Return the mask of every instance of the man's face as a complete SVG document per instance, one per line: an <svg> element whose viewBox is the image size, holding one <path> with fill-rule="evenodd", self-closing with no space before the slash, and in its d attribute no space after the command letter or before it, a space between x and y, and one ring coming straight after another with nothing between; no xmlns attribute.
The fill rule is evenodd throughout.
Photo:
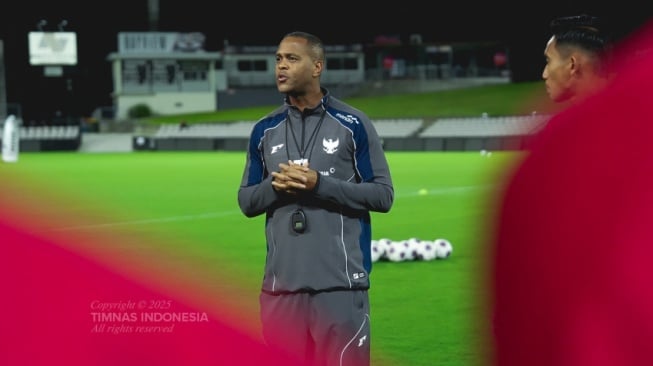
<svg viewBox="0 0 653 366"><path fill-rule="evenodd" d="M306 40L302 38L294 37L286 37L280 43L276 55L276 66L275 70L277 87L279 92L300 95L304 94L312 83L318 81L321 63L315 60L310 52L311 51Z"/></svg>
<svg viewBox="0 0 653 366"><path fill-rule="evenodd" d="M546 46L544 54L546 60L546 64L543 71L542 76L545 82L547 92L550 98L555 102L563 102L573 97L572 83L571 62L570 57L564 56L560 53L556 46L556 42L555 37L551 37Z"/></svg>

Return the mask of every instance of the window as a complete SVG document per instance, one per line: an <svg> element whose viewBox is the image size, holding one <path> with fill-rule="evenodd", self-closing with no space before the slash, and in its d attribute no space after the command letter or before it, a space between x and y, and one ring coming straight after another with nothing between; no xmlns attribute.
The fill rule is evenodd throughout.
<svg viewBox="0 0 653 366"><path fill-rule="evenodd" d="M206 80L207 78L209 63L206 61L180 61L179 65L182 75L184 81L199 81Z"/></svg>
<svg viewBox="0 0 653 366"><path fill-rule="evenodd" d="M267 65L266 60L239 60L237 64L238 71L267 71Z"/></svg>
<svg viewBox="0 0 653 366"><path fill-rule="evenodd" d="M327 63L326 68L329 70L358 70L358 62L357 58L353 57L339 57L337 58L327 58Z"/></svg>
<svg viewBox="0 0 653 366"><path fill-rule="evenodd" d="M122 63L122 82L124 90L130 92L145 92L149 90L151 83L152 71L150 62L146 60L124 60Z"/></svg>

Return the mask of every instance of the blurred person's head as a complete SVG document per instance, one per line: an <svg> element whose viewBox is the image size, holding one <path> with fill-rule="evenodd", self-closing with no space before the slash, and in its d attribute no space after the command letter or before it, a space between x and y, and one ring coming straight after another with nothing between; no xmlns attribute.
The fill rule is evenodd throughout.
<svg viewBox="0 0 653 366"><path fill-rule="evenodd" d="M547 94L555 102L563 102L582 98L601 88L608 80L610 73L610 62L612 47L612 40L610 34L603 28L607 27L597 16L583 15L556 18L549 23L552 35L546 45L544 53L546 61L542 76L545 81Z"/></svg>

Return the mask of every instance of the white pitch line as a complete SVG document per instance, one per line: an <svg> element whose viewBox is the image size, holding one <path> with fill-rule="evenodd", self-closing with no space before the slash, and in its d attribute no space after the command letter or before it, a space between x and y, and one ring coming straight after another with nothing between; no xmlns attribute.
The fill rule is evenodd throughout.
<svg viewBox="0 0 653 366"><path fill-rule="evenodd" d="M239 213L236 209L231 211L227 211L208 213L193 215L176 216L153 219L148 219L127 221L108 223L73 226L55 229L55 230L60 231L74 230L91 229L114 227L121 226L140 225L155 224L169 222L174 222L189 221L201 219L208 219L227 216Z"/></svg>
<svg viewBox="0 0 653 366"><path fill-rule="evenodd" d="M105 228L124 226L142 225L155 224L169 222L174 222L189 221L201 219L208 219L227 216L237 214L241 214L239 210L208 213L193 215L188 215L167 217L159 218L106 223L86 225L72 226L55 229L53 230L60 231L79 230ZM456 194L479 190L494 188L494 185L481 185L477 186L450 187L444 188L428 189L426 195L439 195ZM421 196L417 191L398 194L395 198L401 198Z"/></svg>

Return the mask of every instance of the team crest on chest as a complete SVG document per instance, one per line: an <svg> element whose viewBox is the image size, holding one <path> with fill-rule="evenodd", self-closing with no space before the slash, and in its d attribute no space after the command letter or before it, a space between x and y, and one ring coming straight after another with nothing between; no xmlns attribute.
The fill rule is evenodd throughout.
<svg viewBox="0 0 653 366"><path fill-rule="evenodd" d="M332 154L336 152L338 148L339 144L339 139L335 139L335 141L332 139L323 138L323 150L328 154Z"/></svg>

